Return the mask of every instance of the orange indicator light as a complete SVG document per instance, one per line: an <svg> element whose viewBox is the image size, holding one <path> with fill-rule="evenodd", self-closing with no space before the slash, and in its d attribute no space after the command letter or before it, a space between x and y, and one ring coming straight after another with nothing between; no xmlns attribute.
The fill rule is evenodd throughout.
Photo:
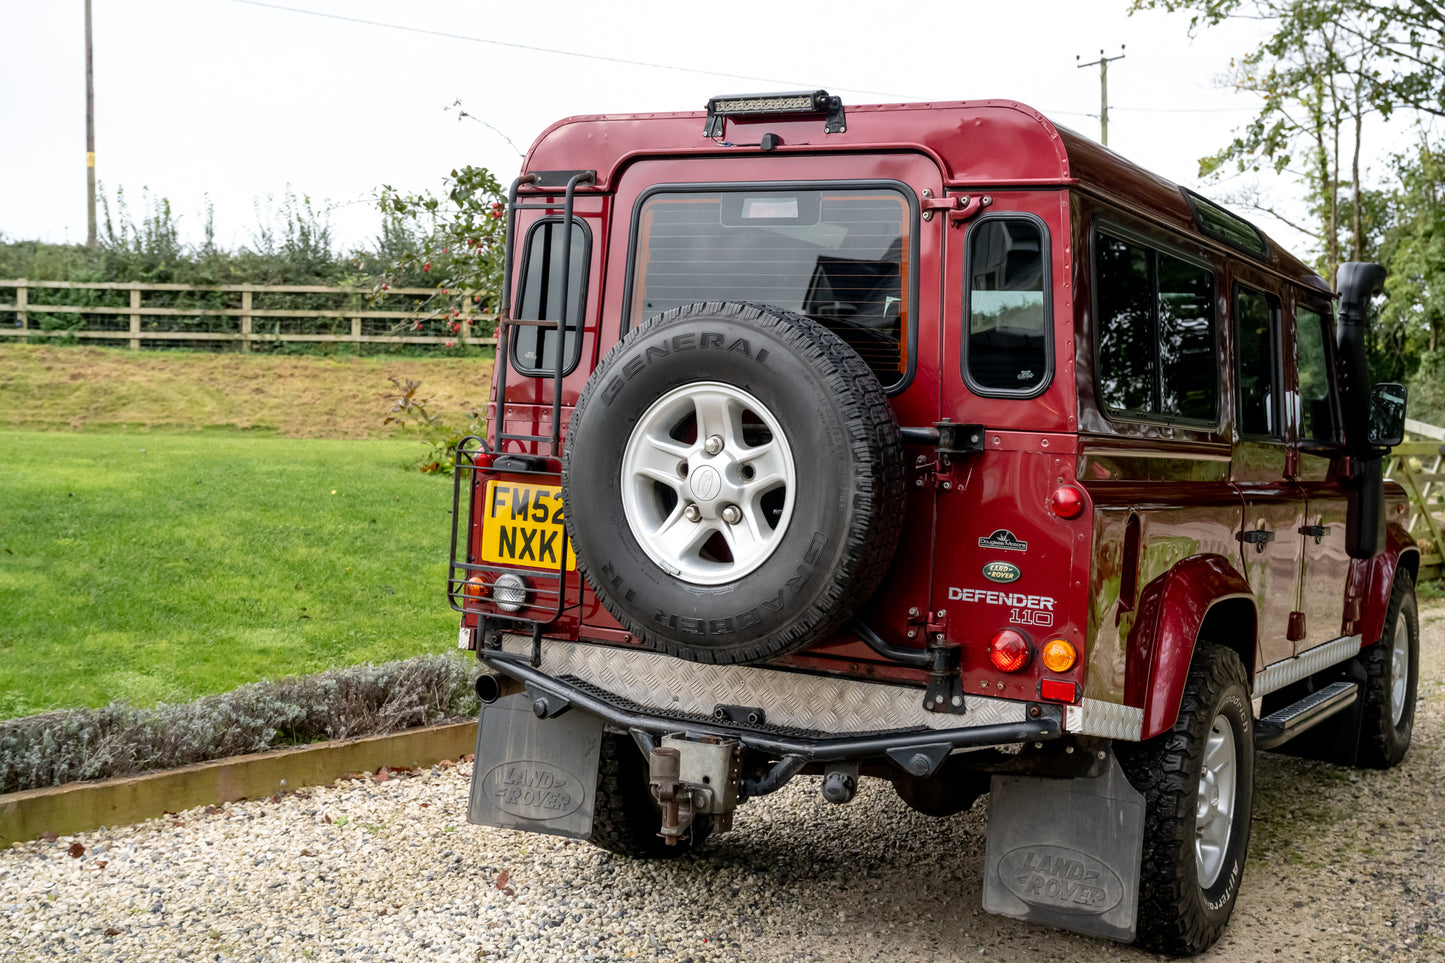
<svg viewBox="0 0 1445 963"><path fill-rule="evenodd" d="M1053 672L1065 672L1072 668L1077 660L1077 653L1074 646L1066 640L1056 638L1047 642L1042 649L1042 660L1046 668Z"/></svg>

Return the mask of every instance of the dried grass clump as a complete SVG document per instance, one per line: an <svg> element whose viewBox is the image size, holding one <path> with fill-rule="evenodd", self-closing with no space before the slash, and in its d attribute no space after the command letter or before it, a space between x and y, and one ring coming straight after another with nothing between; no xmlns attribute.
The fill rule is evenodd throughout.
<svg viewBox="0 0 1445 963"><path fill-rule="evenodd" d="M435 654L381 665L363 665L248 685L194 702L141 709L119 702L97 709L62 710L0 722L0 793L142 773L290 745L333 739L377 735L475 715L477 703L472 687L474 671L468 661Z"/></svg>

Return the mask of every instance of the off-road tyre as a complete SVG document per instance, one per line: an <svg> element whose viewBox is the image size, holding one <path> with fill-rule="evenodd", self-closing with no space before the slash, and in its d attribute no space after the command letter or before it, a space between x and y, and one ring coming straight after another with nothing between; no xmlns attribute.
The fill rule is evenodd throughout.
<svg viewBox="0 0 1445 963"><path fill-rule="evenodd" d="M599 765L592 831L589 841L595 846L621 856L637 859L675 858L701 845L711 832L713 817L705 815L695 817L687 834L671 847L658 834L661 823L661 809L650 794L645 759L629 736L604 732L599 753Z"/></svg>
<svg viewBox="0 0 1445 963"><path fill-rule="evenodd" d="M1418 685L1419 661L1419 633L1417 603L1413 578L1408 571L1401 569L1396 572L1382 635L1376 643L1364 649L1357 657L1365 672L1362 700L1363 706L1357 766L1384 769L1393 767L1403 759L1411 742ZM1396 689L1402 667L1404 671L1403 687Z"/></svg>
<svg viewBox="0 0 1445 963"><path fill-rule="evenodd" d="M1254 773L1253 721L1247 676L1237 654L1223 646L1201 642L1196 648L1175 724L1167 731L1142 743L1115 745L1129 781L1145 798L1145 819L1136 941L1143 947L1174 956L1190 956L1207 950L1221 935L1231 915L1240 886L1249 839ZM1204 885L1196 852L1197 812L1207 743L1217 719L1227 732L1220 733L1233 742L1234 786L1227 840L1213 881Z"/></svg>
<svg viewBox="0 0 1445 963"><path fill-rule="evenodd" d="M703 302L675 308L630 331L602 361L582 391L571 418L562 473L566 528L581 572L608 610L640 640L659 651L696 662L730 664L757 662L792 652L833 633L873 594L888 570L900 537L906 502L905 466L899 430L883 389L865 362L837 336L810 318L771 306L732 302ZM776 506L763 511L752 496L709 496L695 481L723 479L723 486L754 484L747 460L725 461L753 445L766 446L787 483L775 488ZM694 403L699 414L716 403L737 442L727 441L723 455L702 453L705 432L668 434L661 430ZM756 546L746 558L686 541L690 537L677 518L700 505L704 513L698 531ZM747 516L728 530L720 519L741 505ZM763 423L762 442L743 439ZM677 477L656 478L673 464ZM674 455L673 441L691 453Z"/></svg>

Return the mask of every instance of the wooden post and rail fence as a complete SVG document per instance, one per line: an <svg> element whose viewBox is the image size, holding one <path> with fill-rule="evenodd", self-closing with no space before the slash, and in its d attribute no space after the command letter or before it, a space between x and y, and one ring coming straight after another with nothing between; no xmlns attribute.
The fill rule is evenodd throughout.
<svg viewBox="0 0 1445 963"><path fill-rule="evenodd" d="M1386 463L1386 477L1398 481L1405 489L1410 500L1408 530L1421 543L1420 581L1437 579L1442 577L1442 547L1441 534L1445 529L1445 455L1445 428L1406 419L1406 441L1393 449Z"/></svg>
<svg viewBox="0 0 1445 963"><path fill-rule="evenodd" d="M0 279L0 339L72 338L105 342L126 342L131 349L189 346L217 349L233 346L246 353L256 346L285 342L438 346L447 344L494 345L496 338L476 333L490 330L496 315L474 310L448 320L460 329L448 334L420 334L419 325L437 318L425 305L440 292L425 288L393 288L377 292L360 288L295 285L206 285L5 280ZM329 306L294 307L299 299ZM399 299L406 299L406 306L386 308ZM64 296L52 292L73 292Z"/></svg>
<svg viewBox="0 0 1445 963"><path fill-rule="evenodd" d="M188 346L219 348L233 345L241 351L282 342L362 344L437 346L452 343L495 345L496 337L475 335L476 330L490 331L495 314L469 311L452 320L460 330L444 335L418 333L420 325L437 317L424 306L439 292L430 288L403 288L380 291L342 287L243 284L206 286L166 284L29 281L0 279L0 298L13 289L13 301L0 303L0 338L58 337L127 343L131 349ZM1445 428L1407 419L1407 440L1391 452L1385 475L1403 484L1410 498L1409 530L1422 544L1421 579L1442 577L1442 534L1445 530ZM312 301L330 299L334 307L278 307L302 297ZM50 291L100 292L87 298L61 298ZM399 298L411 300L406 308L378 307ZM97 300L98 304L51 303L63 300ZM31 292L46 292L37 300Z"/></svg>

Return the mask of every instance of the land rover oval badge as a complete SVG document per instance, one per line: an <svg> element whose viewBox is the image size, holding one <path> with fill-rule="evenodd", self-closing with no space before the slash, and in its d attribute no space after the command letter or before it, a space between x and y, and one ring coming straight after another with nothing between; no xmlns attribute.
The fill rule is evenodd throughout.
<svg viewBox="0 0 1445 963"><path fill-rule="evenodd" d="M994 561L985 565L982 570L984 577L996 583L1011 583L1017 581L1021 576L1021 571L1017 566L1006 562Z"/></svg>

